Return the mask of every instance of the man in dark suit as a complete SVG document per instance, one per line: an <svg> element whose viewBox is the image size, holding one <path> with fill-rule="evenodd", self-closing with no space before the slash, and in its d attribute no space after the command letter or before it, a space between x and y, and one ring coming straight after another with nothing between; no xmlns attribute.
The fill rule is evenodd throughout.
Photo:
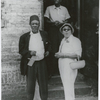
<svg viewBox="0 0 100 100"><path fill-rule="evenodd" d="M19 44L19 53L22 55L20 67L21 69L21 73L22 75L26 75L27 79L27 99L29 100L33 100L34 96L36 80L37 79L39 85L39 89L41 100L47 100L47 68L45 60L45 57L49 55L50 47L50 42L48 41L48 37L46 32L45 31L41 31L39 30L40 22L39 17L36 15L34 15L30 17L30 21L29 23L32 30L33 31L24 34L20 37ZM30 60L32 65L32 66L27 64L29 64ZM34 61L31 60L32 56ZM34 58L38 58L37 60Z"/></svg>

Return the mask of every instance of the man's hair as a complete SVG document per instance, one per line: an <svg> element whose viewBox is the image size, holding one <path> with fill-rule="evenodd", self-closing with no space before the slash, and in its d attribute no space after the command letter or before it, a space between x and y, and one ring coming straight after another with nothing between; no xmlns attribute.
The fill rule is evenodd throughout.
<svg viewBox="0 0 100 100"><path fill-rule="evenodd" d="M34 15L30 16L30 19L29 24L31 24L31 21L36 20L40 22L39 17L37 15Z"/></svg>

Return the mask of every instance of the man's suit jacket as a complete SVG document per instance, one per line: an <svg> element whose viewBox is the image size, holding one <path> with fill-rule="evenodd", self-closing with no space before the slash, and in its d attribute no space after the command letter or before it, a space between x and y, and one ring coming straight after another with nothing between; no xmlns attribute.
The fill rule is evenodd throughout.
<svg viewBox="0 0 100 100"><path fill-rule="evenodd" d="M20 37L19 44L19 52L22 56L20 66L21 73L22 75L26 75L27 74L28 66L27 64L29 60L27 59L31 57L29 49L29 44L30 36L30 32L29 32L24 34ZM52 50L51 49L50 43L48 39L48 34L44 31L40 31L40 34L42 38L44 45L45 52L48 51Z"/></svg>

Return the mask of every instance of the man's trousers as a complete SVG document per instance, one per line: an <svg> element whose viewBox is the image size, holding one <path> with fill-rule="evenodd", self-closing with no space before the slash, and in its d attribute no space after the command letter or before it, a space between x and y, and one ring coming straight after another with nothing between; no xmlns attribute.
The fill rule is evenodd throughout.
<svg viewBox="0 0 100 100"><path fill-rule="evenodd" d="M27 75L27 91L28 95L27 93L27 99L29 100L33 100L34 96L35 89L36 79L37 79L39 87L39 91L41 99L42 100L47 100L47 93L48 95L47 91L48 93L47 82L47 70L46 66L45 59L44 59L40 61L36 61L31 68L29 65Z"/></svg>

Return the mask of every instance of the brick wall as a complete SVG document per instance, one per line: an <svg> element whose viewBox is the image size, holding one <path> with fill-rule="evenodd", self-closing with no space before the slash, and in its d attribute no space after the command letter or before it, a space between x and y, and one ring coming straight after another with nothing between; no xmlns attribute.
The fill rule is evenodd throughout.
<svg viewBox="0 0 100 100"><path fill-rule="evenodd" d="M28 32L30 30L29 21L29 17L34 14L38 15L41 21L41 25L40 27L42 30L43 24L42 20L43 14L43 1L41 0L2 0L1 3L1 29L2 32L1 37L1 42L2 50L1 48L2 60L2 74L1 72L2 78L2 93L10 93L14 91L12 90L23 89L24 89L26 82L26 81L25 77L21 76L20 73L20 64L19 66L21 56L18 53L18 49L19 37L24 33Z"/></svg>

